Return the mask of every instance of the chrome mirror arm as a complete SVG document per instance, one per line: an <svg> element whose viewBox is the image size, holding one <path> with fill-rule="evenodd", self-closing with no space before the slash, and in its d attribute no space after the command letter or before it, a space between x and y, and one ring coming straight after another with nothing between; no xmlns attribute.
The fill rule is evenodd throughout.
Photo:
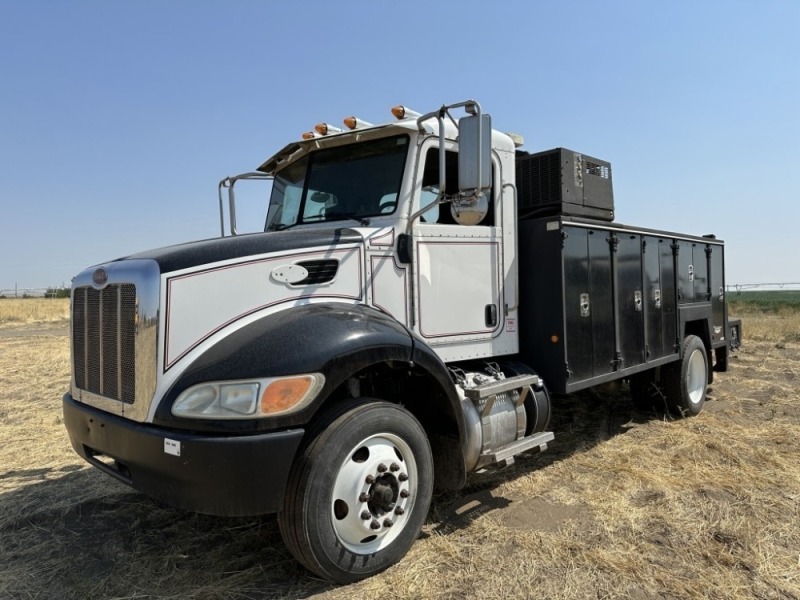
<svg viewBox="0 0 800 600"><path fill-rule="evenodd" d="M225 237L223 197L222 191L224 187L228 191L229 217L230 232L232 236L238 235L236 224L236 215L234 187L236 182L242 179L255 180L274 180L274 175L261 172L247 172L238 175L226 177L219 182L218 189L221 237Z"/></svg>

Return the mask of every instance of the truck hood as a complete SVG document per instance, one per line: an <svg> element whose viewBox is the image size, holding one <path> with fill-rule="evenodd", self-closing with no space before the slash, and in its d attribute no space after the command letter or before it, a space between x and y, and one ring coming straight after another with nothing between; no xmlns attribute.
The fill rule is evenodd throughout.
<svg viewBox="0 0 800 600"><path fill-rule="evenodd" d="M161 274L205 264L247 256L297 249L363 242L363 236L353 228L341 228L329 229L309 229L249 234L198 241L147 251L120 258L116 260L139 259L150 259L158 262Z"/></svg>

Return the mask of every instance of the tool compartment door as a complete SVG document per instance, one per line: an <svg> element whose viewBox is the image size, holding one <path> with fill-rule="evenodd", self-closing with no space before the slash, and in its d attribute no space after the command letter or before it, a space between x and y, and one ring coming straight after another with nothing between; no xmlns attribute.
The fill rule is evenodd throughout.
<svg viewBox="0 0 800 600"><path fill-rule="evenodd" d="M614 353L614 322L611 280L611 253L607 231L565 226L564 253L564 274L566 334L566 347L570 381L587 379L612 372Z"/></svg>
<svg viewBox="0 0 800 600"><path fill-rule="evenodd" d="M645 304L642 287L642 235L631 233L620 233L618 237L619 241L616 254L617 268L617 282L619 311L620 349L623 368L642 364L645 360L644 317Z"/></svg>

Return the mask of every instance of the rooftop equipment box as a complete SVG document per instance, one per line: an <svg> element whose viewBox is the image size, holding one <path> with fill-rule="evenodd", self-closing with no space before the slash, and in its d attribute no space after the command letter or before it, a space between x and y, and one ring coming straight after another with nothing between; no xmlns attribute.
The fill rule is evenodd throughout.
<svg viewBox="0 0 800 600"><path fill-rule="evenodd" d="M516 180L518 192L518 212L521 219L561 214L612 221L614 217L614 209L611 168L611 163L563 148L531 154L518 151L516 159Z"/></svg>

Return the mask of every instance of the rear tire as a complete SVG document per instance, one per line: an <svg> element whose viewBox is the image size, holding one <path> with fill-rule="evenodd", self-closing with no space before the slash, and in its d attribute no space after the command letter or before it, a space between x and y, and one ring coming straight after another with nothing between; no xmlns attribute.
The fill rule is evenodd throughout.
<svg viewBox="0 0 800 600"><path fill-rule="evenodd" d="M401 406L370 399L356 399L336 406L321 416L313 430L309 432L309 440L296 460L289 477L283 509L278 516L280 532L290 552L310 571L334 583L351 583L378 573L402 559L418 536L429 510L433 484L433 460L425 431L415 417Z"/></svg>
<svg viewBox="0 0 800 600"><path fill-rule="evenodd" d="M698 414L702 411L705 401L708 382L709 370L708 357L705 346L700 338L694 335L689 335L684 339L682 347L682 359L661 367L661 382L669 407L677 413L683 416L693 416Z"/></svg>

